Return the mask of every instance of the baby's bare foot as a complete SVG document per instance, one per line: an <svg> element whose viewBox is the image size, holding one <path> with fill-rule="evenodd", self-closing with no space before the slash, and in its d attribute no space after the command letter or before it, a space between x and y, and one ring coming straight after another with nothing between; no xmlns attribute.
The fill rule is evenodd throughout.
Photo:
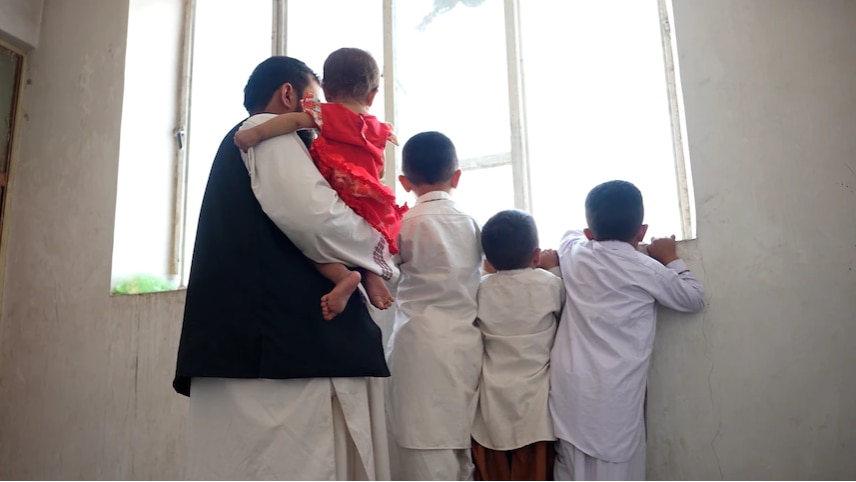
<svg viewBox="0 0 856 482"><path fill-rule="evenodd" d="M367 273L363 281L364 286L368 295L369 300L373 306L379 309L384 310L389 308L393 304L394 300L385 283L381 277L373 273Z"/></svg>
<svg viewBox="0 0 856 482"><path fill-rule="evenodd" d="M341 313L345 308L349 299L361 281L361 276L358 272L354 271L341 281L327 294L321 298L321 303L322 315L325 320L331 320L337 315Z"/></svg>

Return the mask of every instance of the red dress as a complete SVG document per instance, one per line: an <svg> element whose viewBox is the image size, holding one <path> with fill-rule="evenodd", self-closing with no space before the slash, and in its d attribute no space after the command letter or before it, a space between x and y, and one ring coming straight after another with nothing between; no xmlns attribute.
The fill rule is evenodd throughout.
<svg viewBox="0 0 856 482"><path fill-rule="evenodd" d="M320 134L310 147L310 154L320 172L347 205L383 235L389 246L390 254L398 253L397 242L402 215L408 208L396 206L394 192L380 182L383 166L383 155L386 145L392 134L391 126L370 115L356 113L343 105L334 103L321 103L314 99L308 98L302 101L304 110L312 114Z"/></svg>

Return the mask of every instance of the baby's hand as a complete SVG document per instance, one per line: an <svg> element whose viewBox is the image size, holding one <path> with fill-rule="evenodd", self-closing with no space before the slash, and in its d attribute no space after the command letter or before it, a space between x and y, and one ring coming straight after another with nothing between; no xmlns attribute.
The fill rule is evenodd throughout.
<svg viewBox="0 0 856 482"><path fill-rule="evenodd" d="M675 236L673 235L668 238L652 238L650 243L647 248L647 254L664 265L667 265L673 261L679 259L676 253L676 243Z"/></svg>
<svg viewBox="0 0 856 482"><path fill-rule="evenodd" d="M538 267L547 270L554 268L559 266L559 259L557 251L550 249L546 249L541 251Z"/></svg>
<svg viewBox="0 0 856 482"><path fill-rule="evenodd" d="M254 129L250 128L251 129L246 129L237 131L234 136L234 142L242 151L246 151L250 148L255 146L259 141L259 137L256 133Z"/></svg>

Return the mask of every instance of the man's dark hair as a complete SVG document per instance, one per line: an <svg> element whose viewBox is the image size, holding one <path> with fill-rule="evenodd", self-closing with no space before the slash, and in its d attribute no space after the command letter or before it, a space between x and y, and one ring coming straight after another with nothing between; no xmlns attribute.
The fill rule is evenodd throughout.
<svg viewBox="0 0 856 482"><path fill-rule="evenodd" d="M599 241L613 240L631 242L635 239L642 224L644 213L643 199L640 190L633 184L625 181L615 180L598 185L589 192L585 201L586 218L589 230L593 233L595 239Z"/></svg>
<svg viewBox="0 0 856 482"><path fill-rule="evenodd" d="M373 57L366 51L354 48L341 48L330 54L325 61L323 68L323 82L326 95L336 101L349 99L363 102L371 92L379 88L380 77L378 65Z"/></svg>
<svg viewBox="0 0 856 482"><path fill-rule="evenodd" d="M537 229L534 219L529 213L518 210L505 210L494 215L486 222L482 230L482 247L487 259L496 270L509 270L525 268L530 266L533 256L539 245Z"/></svg>
<svg viewBox="0 0 856 482"><path fill-rule="evenodd" d="M293 58L282 56L273 56L260 63L254 70L248 80L244 90L244 106L250 115L262 112L266 107L277 90L285 83L290 83L300 97L304 94L311 80L318 80L317 75L303 62Z"/></svg>
<svg viewBox="0 0 856 482"><path fill-rule="evenodd" d="M410 138L405 144L402 150L402 166L403 174L412 185L433 185L450 180L458 167L458 161L455 147L451 140L442 133L431 131L417 134Z"/></svg>

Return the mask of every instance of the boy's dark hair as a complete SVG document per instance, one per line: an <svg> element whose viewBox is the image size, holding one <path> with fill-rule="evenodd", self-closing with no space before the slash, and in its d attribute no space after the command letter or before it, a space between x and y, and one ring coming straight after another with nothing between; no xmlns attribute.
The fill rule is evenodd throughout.
<svg viewBox="0 0 856 482"><path fill-rule="evenodd" d="M327 96L333 98L335 102L341 99L350 99L362 101L368 97L371 92L379 88L380 78L379 68L374 58L366 51L354 48L341 48L330 54L325 61L323 68L323 85Z"/></svg>
<svg viewBox="0 0 856 482"><path fill-rule="evenodd" d="M482 247L487 259L496 270L508 270L525 268L530 266L533 256L539 245L537 229L534 219L529 213L518 210L505 210L494 215L484 225L482 231Z"/></svg>
<svg viewBox="0 0 856 482"><path fill-rule="evenodd" d="M273 56L260 63L251 74L244 89L244 106L250 115L262 112L266 107L277 90L285 83L290 83L297 93L302 97L310 83L310 79L318 81L317 75L304 63L296 59L284 56Z"/></svg>
<svg viewBox="0 0 856 482"><path fill-rule="evenodd" d="M642 224L644 213L643 199L640 190L630 182L616 180L599 184L588 193L585 202L586 218L589 229L593 234L595 239L599 241L613 240L631 242L635 239Z"/></svg>
<svg viewBox="0 0 856 482"><path fill-rule="evenodd" d="M455 147L451 140L442 133L431 131L417 134L410 138L402 148L402 171L407 180L414 185L433 185L450 180L458 167L458 161Z"/></svg>

